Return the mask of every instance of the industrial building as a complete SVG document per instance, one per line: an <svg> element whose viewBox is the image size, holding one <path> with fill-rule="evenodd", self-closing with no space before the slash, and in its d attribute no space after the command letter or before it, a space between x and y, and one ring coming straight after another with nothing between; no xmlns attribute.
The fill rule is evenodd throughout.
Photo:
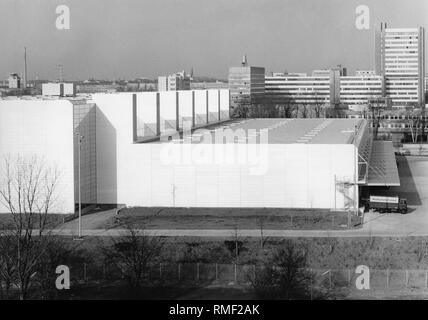
<svg viewBox="0 0 428 320"><path fill-rule="evenodd" d="M360 192L366 187L400 185L391 141L372 141L367 121L363 119L267 119L229 120L229 90L196 90L189 91L103 94L95 94L89 97L26 100L22 99L0 100L0 157L10 154L30 155L37 154L44 157L49 165L56 165L61 171L61 205L55 212L69 213L74 211L77 200L77 170L79 141L77 132L84 137L80 144L82 203L87 204L122 204L130 206L235 207L325 208L335 210L357 210Z"/></svg>
<svg viewBox="0 0 428 320"><path fill-rule="evenodd" d="M120 203L132 205L146 205L138 196L146 197L144 175L149 174L151 169L142 162L148 154L146 148L162 138L179 134L185 127L191 130L229 120L229 90L189 90L189 91L100 94L70 98L52 97L10 98L0 101L0 158L2 162L5 156L37 156L44 159L47 165L57 167L61 173L61 181L58 189L60 193L60 205L55 208L55 212L64 213L74 212L78 192L78 151L79 145L76 132L83 136L81 146L81 184L82 204L105 203ZM0 206L0 212L6 210ZM159 176L162 181L162 171Z"/></svg>

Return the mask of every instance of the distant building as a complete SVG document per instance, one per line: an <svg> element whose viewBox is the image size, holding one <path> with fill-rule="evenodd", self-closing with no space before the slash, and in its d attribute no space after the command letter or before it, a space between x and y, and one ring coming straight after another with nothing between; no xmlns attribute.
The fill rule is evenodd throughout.
<svg viewBox="0 0 428 320"><path fill-rule="evenodd" d="M349 106L350 109L357 111L363 111L371 100L382 97L382 76L374 74L374 71L356 71L355 76L344 76L340 77L340 102Z"/></svg>
<svg viewBox="0 0 428 320"><path fill-rule="evenodd" d="M356 76L372 76L376 75L376 72L373 70L356 70L355 75Z"/></svg>
<svg viewBox="0 0 428 320"><path fill-rule="evenodd" d="M244 56L243 61L240 67L231 67L229 70L229 79L230 101L231 108L234 108L240 105L249 105L260 102L264 99L265 93L265 68L261 67L248 66L246 56Z"/></svg>
<svg viewBox="0 0 428 320"><path fill-rule="evenodd" d="M20 89L21 87L21 79L17 73L11 73L9 76L8 81L10 90L11 89Z"/></svg>
<svg viewBox="0 0 428 320"><path fill-rule="evenodd" d="M211 82L204 81L202 82L191 82L191 89L203 89L201 90L208 89L228 89L229 87L228 83L226 82L219 81Z"/></svg>
<svg viewBox="0 0 428 320"><path fill-rule="evenodd" d="M158 91L169 91L186 90L190 90L190 87L191 77L184 71L176 73L166 76L159 76L158 79Z"/></svg>
<svg viewBox="0 0 428 320"><path fill-rule="evenodd" d="M425 64L425 33L423 27L415 28L387 28L386 23L382 23L380 29L376 33L376 52L375 56L376 68L376 73L384 76L383 94L391 98L392 105L396 107L417 106L421 106L425 105L425 90L424 86Z"/></svg>
<svg viewBox="0 0 428 320"><path fill-rule="evenodd" d="M283 103L300 104L325 104L333 107L340 104L340 71L337 67L336 69L314 70L311 77L303 74L288 74L280 75L266 76L266 95L275 102L279 104Z"/></svg>
<svg viewBox="0 0 428 320"><path fill-rule="evenodd" d="M42 95L47 96L57 96L61 97L66 96L75 96L76 92L74 83L43 83L42 86Z"/></svg>

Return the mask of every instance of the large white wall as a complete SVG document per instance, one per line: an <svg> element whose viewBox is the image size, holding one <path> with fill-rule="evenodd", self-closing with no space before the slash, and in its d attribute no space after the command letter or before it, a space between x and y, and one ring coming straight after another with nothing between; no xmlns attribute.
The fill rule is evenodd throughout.
<svg viewBox="0 0 428 320"><path fill-rule="evenodd" d="M58 201L52 209L51 213L74 213L74 185L73 162L73 111L71 102L64 100L18 100L0 100L0 166L4 165L4 158L9 156L13 159L19 156L28 159L34 156L43 160L45 165L49 167L57 167L61 174L57 190ZM0 204L0 212L6 212L5 208ZM0 181L4 177L0 176Z"/></svg>
<svg viewBox="0 0 428 320"><path fill-rule="evenodd" d="M132 107L130 94L113 95L95 94L93 99L97 106L97 157L98 201L102 203L118 203L133 206L169 206L192 207L278 207L343 209L351 205L353 188L343 192L343 182L353 182L356 160L354 144L321 145L317 144L278 144L264 145L256 157L251 156L252 147L232 145L203 145L229 155L238 148L243 148L244 154L249 152L251 161L244 164L202 164L173 161L175 155L183 148L191 148L191 153L200 148L202 144L181 146L173 143L148 143L134 144L132 133ZM256 167L261 169L257 174Z"/></svg>

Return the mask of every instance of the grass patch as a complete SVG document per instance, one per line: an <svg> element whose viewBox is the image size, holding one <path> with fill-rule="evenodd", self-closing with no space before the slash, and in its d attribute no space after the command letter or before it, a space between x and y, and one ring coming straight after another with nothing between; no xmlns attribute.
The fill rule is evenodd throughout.
<svg viewBox="0 0 428 320"><path fill-rule="evenodd" d="M133 224L136 228L157 229L228 229L232 230L236 228L241 229L260 229L263 225L263 229L282 230L341 230L348 228L348 214L345 212L338 212L322 209L315 209L311 210L305 209L262 208L152 208L137 207L121 209L119 215L106 220L102 227L107 229L114 228L121 228L127 224ZM361 218L351 214L351 228L357 228L361 227Z"/></svg>

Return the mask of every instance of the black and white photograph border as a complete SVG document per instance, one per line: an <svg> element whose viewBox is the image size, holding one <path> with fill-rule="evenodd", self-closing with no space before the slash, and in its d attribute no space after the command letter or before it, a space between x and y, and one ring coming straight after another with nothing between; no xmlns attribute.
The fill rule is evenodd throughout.
<svg viewBox="0 0 428 320"><path fill-rule="evenodd" d="M168 300L164 313L170 316L263 315L263 300L426 300L428 296L428 157L426 104L428 96L425 31L428 27L428 0L231 0L91 0L0 0L0 46L0 300Z"/></svg>

